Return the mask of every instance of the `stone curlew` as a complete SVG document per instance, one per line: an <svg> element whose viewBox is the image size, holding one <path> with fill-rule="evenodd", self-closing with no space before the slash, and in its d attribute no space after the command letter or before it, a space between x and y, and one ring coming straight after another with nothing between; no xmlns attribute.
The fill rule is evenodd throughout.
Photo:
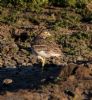
<svg viewBox="0 0 92 100"><path fill-rule="evenodd" d="M43 68L46 62L46 59L52 57L57 57L57 58L62 56L62 53L60 48L58 44L55 43L57 42L55 42L53 37L52 34L51 35L48 31L44 31L40 33L34 40L32 46L32 50L33 54L35 54L36 55L38 59L40 59L42 63L42 66Z"/></svg>

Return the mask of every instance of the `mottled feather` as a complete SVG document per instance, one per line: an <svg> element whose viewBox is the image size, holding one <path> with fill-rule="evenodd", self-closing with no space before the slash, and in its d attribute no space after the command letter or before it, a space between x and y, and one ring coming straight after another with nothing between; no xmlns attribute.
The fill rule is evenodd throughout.
<svg viewBox="0 0 92 100"><path fill-rule="evenodd" d="M53 37L50 33L46 32L44 32L40 34L35 38L33 45L32 43L32 50L35 55L39 58L44 58L44 59L52 57L61 57L62 55L61 49L60 48L58 44L57 45Z"/></svg>

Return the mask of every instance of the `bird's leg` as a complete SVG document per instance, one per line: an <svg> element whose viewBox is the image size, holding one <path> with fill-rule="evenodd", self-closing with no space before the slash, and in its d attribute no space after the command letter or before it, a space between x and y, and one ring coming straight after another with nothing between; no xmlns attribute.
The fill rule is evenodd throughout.
<svg viewBox="0 0 92 100"><path fill-rule="evenodd" d="M46 61L44 57L42 60L42 67L44 67Z"/></svg>
<svg viewBox="0 0 92 100"><path fill-rule="evenodd" d="M42 64L42 67L43 69L46 61L44 57L38 56L38 59L40 59Z"/></svg>

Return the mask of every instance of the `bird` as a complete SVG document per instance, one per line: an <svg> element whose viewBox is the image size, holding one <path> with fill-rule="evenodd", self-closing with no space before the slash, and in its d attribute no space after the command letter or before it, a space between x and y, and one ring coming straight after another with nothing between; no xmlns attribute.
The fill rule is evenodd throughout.
<svg viewBox="0 0 92 100"><path fill-rule="evenodd" d="M49 58L53 57L57 57L57 58L62 56L62 52L59 46L55 41L52 35L49 31L42 31L41 33L37 35L35 39L34 38L33 42L31 46L33 54L35 54L36 55L38 60L40 59L42 64L42 67L44 67L46 63L46 59Z"/></svg>

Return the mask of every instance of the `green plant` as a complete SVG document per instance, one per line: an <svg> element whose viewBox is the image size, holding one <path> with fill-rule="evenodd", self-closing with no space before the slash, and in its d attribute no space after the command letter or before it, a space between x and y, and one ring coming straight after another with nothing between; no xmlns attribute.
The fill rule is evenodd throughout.
<svg viewBox="0 0 92 100"><path fill-rule="evenodd" d="M59 45L60 44L61 44L63 48L63 52L68 55L82 55L87 54L88 57L90 54L91 48L92 44L91 46L92 33L79 32L71 35L63 35L58 38Z"/></svg>
<svg viewBox="0 0 92 100"><path fill-rule="evenodd" d="M31 3L34 5L39 6L37 5L41 6L39 5L47 4L48 2L48 0L0 0L0 4L3 5L8 6L6 5L12 4L14 6L22 5L22 6L26 4Z"/></svg>
<svg viewBox="0 0 92 100"><path fill-rule="evenodd" d="M38 6L43 5L48 3L48 0L32 0L32 3L35 5L40 5Z"/></svg>
<svg viewBox="0 0 92 100"><path fill-rule="evenodd" d="M2 18L3 17L2 21L9 24L12 24L16 22L18 15L20 12L16 10L11 11L8 15L7 13L5 17L3 14Z"/></svg>
<svg viewBox="0 0 92 100"><path fill-rule="evenodd" d="M75 7L76 5L76 0L67 0L67 4L70 6L71 6Z"/></svg>
<svg viewBox="0 0 92 100"><path fill-rule="evenodd" d="M75 6L76 4L76 0L49 0L52 4L56 5L65 6Z"/></svg>
<svg viewBox="0 0 92 100"><path fill-rule="evenodd" d="M40 6L48 4L52 4L62 6L71 6L76 7L76 5L79 7L84 7L87 3L91 1L92 0L0 0L0 5L7 6L11 5L16 7L17 6L18 8L19 5L25 7L26 6L27 7L31 2L31 6L33 6L37 8Z"/></svg>
<svg viewBox="0 0 92 100"><path fill-rule="evenodd" d="M53 26L53 30L54 28L55 30L59 28L60 27L71 28L75 28L79 29L80 27L79 28L81 21L80 23L81 19L81 16L78 14L72 13L67 11L62 13L61 14L61 20L55 22Z"/></svg>
<svg viewBox="0 0 92 100"><path fill-rule="evenodd" d="M87 3L91 2L91 0L76 0L76 5L81 8L84 8L85 7Z"/></svg>
<svg viewBox="0 0 92 100"><path fill-rule="evenodd" d="M81 16L82 15L84 21L91 22L92 20L92 12L85 8L86 9L82 10Z"/></svg>

